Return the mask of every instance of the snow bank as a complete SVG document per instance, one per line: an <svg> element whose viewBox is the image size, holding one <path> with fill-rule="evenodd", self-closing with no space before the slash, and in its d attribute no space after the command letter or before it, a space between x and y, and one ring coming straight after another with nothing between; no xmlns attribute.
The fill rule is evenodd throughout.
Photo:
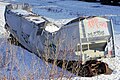
<svg viewBox="0 0 120 80"><path fill-rule="evenodd" d="M0 39L1 42L0 47L0 57L1 61L0 62L0 79L4 77L5 76L8 78L6 79L11 79L9 78L10 76L16 80L17 79L28 79L32 78L36 80L45 79L49 79L53 77L53 78L58 77L62 74L68 74L64 76L66 76L73 75L69 73L70 72L64 71L60 68L56 66L46 62L38 57L32 53L31 53L24 49L18 46L15 46L8 43L6 38L3 39Z"/></svg>
<svg viewBox="0 0 120 80"><path fill-rule="evenodd" d="M116 21L116 18L115 17L120 16L120 8L117 6L102 5L99 3L90 3L78 1L56 1L58 2L51 3L47 4L49 3L44 4L40 3L39 5L34 5L33 8L33 12L34 12L43 16L47 17L48 19L48 20L52 21L57 24L61 24L59 23L63 24L66 23L70 20L77 18L75 17L88 16L106 16L104 15L109 16L116 16L114 17L113 17Z"/></svg>
<svg viewBox="0 0 120 80"><path fill-rule="evenodd" d="M4 13L5 9L5 5L9 4L7 3L0 2L0 38L4 36L5 30L4 28L3 28L5 24Z"/></svg>

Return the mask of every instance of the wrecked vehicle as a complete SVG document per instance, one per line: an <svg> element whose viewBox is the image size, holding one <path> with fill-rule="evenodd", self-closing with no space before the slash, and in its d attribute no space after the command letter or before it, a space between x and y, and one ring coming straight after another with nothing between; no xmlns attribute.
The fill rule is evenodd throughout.
<svg viewBox="0 0 120 80"><path fill-rule="evenodd" d="M108 17L104 16L90 16L80 17L73 19L70 20L65 24L61 26L59 26L55 23L52 22L43 16L36 14L32 12L32 8L30 5L26 4L10 4L6 6L5 15L5 20L6 22L5 29L10 32L10 33L13 37L17 39L18 42L28 50L32 52L43 59L44 59L47 61L55 60L60 61L65 61L71 64L72 65L74 64L70 62L72 62L77 63L75 62L80 62L80 64L86 63L86 61L88 61L92 59L95 59L109 57L113 57L115 56L114 43L114 38L112 21L106 18ZM75 74L77 73L76 71ZM92 76L94 75L89 75Z"/></svg>
<svg viewBox="0 0 120 80"><path fill-rule="evenodd" d="M80 60L84 62L88 60L97 58L101 57L105 57L109 56L113 57L115 56L114 47L113 27L112 22L111 20L107 19L107 17L103 17L101 16L99 17L95 16L83 17L79 17L70 21L64 25L62 26L58 26L54 23L51 22L44 17L39 15L32 12L32 8L27 4L11 4L7 6L5 12L5 17L6 23L5 27L21 44L30 51L34 53L40 57L51 59L65 60L72 61L76 61Z"/></svg>

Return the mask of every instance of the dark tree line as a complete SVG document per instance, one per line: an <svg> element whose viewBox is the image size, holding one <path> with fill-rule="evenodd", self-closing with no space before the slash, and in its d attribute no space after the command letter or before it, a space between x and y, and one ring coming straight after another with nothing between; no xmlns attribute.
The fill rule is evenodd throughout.
<svg viewBox="0 0 120 80"><path fill-rule="evenodd" d="M94 2L100 2L101 4L114 5L120 5L120 0L78 0L81 1Z"/></svg>

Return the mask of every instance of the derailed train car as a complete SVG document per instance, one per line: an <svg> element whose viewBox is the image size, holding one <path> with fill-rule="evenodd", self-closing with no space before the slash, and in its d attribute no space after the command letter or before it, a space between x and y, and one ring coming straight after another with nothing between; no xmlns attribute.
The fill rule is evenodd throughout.
<svg viewBox="0 0 120 80"><path fill-rule="evenodd" d="M59 60L76 61L80 61L84 62L91 59L94 59L102 57L108 57L108 56L112 57L116 56L114 54L114 42L112 25L112 21L108 19L106 18L108 17L99 17L95 16L87 17L80 17L72 20L62 26L58 26L54 23L51 22L42 16L36 14L32 12L32 8L27 4L11 4L7 6L6 5L5 16L6 23L5 27L24 47L30 51L41 57L45 59L55 59Z"/></svg>
<svg viewBox="0 0 120 80"><path fill-rule="evenodd" d="M58 48L61 50L65 49L67 53L68 52L71 52L67 55L72 55L71 57L67 57L71 59L79 60L80 55L83 62L87 60L107 57L113 57L115 56L114 47L114 38L112 21L108 19L106 18L108 17L100 17L92 16L90 17L83 17L75 19L70 22L61 28L58 33L57 32L54 42L55 40L59 41L60 44ZM78 56L73 58L74 55L76 55ZM63 52L62 56L64 54Z"/></svg>

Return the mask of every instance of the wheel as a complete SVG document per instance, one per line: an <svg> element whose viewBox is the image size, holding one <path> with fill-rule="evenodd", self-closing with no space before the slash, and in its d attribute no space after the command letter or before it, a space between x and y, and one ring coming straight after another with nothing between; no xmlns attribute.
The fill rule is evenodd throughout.
<svg viewBox="0 0 120 80"><path fill-rule="evenodd" d="M4 27L6 30L7 31L8 31L9 25L6 23Z"/></svg>

